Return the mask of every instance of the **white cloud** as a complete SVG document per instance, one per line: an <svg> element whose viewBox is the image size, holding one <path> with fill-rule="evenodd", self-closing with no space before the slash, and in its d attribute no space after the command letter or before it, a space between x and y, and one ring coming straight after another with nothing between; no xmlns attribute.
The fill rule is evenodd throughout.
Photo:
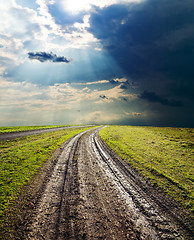
<svg viewBox="0 0 194 240"><path fill-rule="evenodd" d="M127 78L123 77L124 78L116 78L112 79L116 82L125 83L128 81Z"/></svg>
<svg viewBox="0 0 194 240"><path fill-rule="evenodd" d="M30 40L34 37L36 32L40 30L38 22L36 21L37 16L35 12L28 8L23 8L19 6L13 1L4 1L2 6L0 2L0 7L4 6L3 7L3 14L0 15L0 44L4 47L0 48L0 53L1 59L6 57L6 61L4 62L1 61L0 63L3 67L4 71L10 64L14 65L17 65L23 62L25 57L24 43L26 40Z"/></svg>
<svg viewBox="0 0 194 240"><path fill-rule="evenodd" d="M58 49L62 50L61 49L61 45L57 44L50 43L49 34L62 37L64 35L60 29L55 23L53 19L50 15L45 13L40 6L40 11L43 15L39 14L34 10L24 7L17 5L15 1L11 0L12 1L6 1L0 2L1 13L0 18L0 75L2 75L5 71L9 72L10 68L12 69L16 66L24 63L27 59L27 52L32 51L45 51L43 50L50 51ZM44 2L43 0L38 2Z"/></svg>
<svg viewBox="0 0 194 240"><path fill-rule="evenodd" d="M124 118L128 117L132 118L141 115L135 112L129 113L127 112L123 113L124 108L115 108L113 102L120 106L122 98L126 98L130 101L137 98L137 96L133 94L125 93L119 86L115 86L107 90L100 90L98 89L92 90L85 86L78 89L67 83L65 84L56 84L53 86L38 86L40 85L24 82L12 82L5 79L4 80L0 79L0 108L1 116L0 125L4 125L17 124L17 122L30 124L33 120L36 124L41 124L41 120L45 125L49 118L55 115L56 121L67 116L66 121L73 123L90 123L90 122L98 124L103 123L114 123ZM100 95L106 95L107 99L100 98ZM37 116L41 116L39 120ZM15 122L13 121L15 116Z"/></svg>
<svg viewBox="0 0 194 240"><path fill-rule="evenodd" d="M58 91L55 91L55 87L42 87L35 84L24 82L12 82L4 80L0 80L1 87L0 92L0 110L5 109L15 109L12 111L17 111L18 108L22 108L25 112L32 111L54 111L52 110L58 111L72 108L68 101L68 95L66 98L63 94ZM69 93L67 89L66 94ZM69 91L70 95L72 91Z"/></svg>
<svg viewBox="0 0 194 240"><path fill-rule="evenodd" d="M107 90L101 90L95 89L91 91L88 88L78 89L72 87L71 84L65 83L67 84L56 84L53 86L49 86L47 95L48 94L52 99L57 99L61 101L65 101L69 103L70 104L75 104L79 102L91 101L92 102L98 103L102 103L105 101L106 103L110 103L123 98L127 99L129 101L139 98L137 94L132 94L124 92L120 87L120 85L109 89ZM107 99L101 99L100 96L104 96L103 95L107 97ZM107 80L103 80L101 81L105 81Z"/></svg>
<svg viewBox="0 0 194 240"><path fill-rule="evenodd" d="M81 117L77 119L77 123L83 123L100 124L113 123L115 121L122 119L123 115L121 114L114 114L108 113L104 111L95 111L93 112L92 112L88 114L83 117Z"/></svg>
<svg viewBox="0 0 194 240"><path fill-rule="evenodd" d="M78 83L71 83L71 85L81 85L82 86L89 85L102 84L109 83L109 81L107 80L98 80L100 81L86 82L80 83L82 82Z"/></svg>
<svg viewBox="0 0 194 240"><path fill-rule="evenodd" d="M34 110L43 110L41 111L56 109L54 110L70 109L75 108L79 104L84 104L90 102L94 104L104 103L108 104L121 99L122 98L127 98L129 101L137 98L137 95L123 92L123 90L119 88L119 86L106 90L98 90L96 89L92 91L87 87L79 89L74 88L69 83L63 84L56 84L53 86L38 86L37 84L33 84L25 82L12 82L5 80L0 79L1 86L0 93L1 98L0 105L0 109L5 108L16 108L21 106L24 108ZM105 100L100 98L101 94L107 96Z"/></svg>

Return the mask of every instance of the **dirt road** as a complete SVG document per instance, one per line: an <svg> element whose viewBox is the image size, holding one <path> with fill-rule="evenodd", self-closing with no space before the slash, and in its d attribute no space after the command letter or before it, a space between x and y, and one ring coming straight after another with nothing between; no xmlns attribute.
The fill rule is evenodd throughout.
<svg viewBox="0 0 194 240"><path fill-rule="evenodd" d="M11 140L16 138L23 137L27 136L32 135L43 133L55 131L71 128L74 128L89 127L93 125L86 125L84 126L76 126L62 127L50 128L34 130L25 131L17 132L4 133L0 133L0 141L2 141Z"/></svg>
<svg viewBox="0 0 194 240"><path fill-rule="evenodd" d="M105 145L99 138L98 134L99 128L78 134L62 146L63 150L56 164L52 174L33 213L29 216L24 239L57 239L55 240L68 239L76 240L83 239L113 239L117 240L134 239L192 239L192 234L185 221L178 213L179 209L175 207L172 203L153 187L149 185L133 170L121 159L120 159L109 149Z"/></svg>

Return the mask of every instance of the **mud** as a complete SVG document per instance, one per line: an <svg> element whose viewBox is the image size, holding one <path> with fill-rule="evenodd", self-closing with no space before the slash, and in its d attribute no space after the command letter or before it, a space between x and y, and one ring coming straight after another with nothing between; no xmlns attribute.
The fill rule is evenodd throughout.
<svg viewBox="0 0 194 240"><path fill-rule="evenodd" d="M181 214L179 207L177 206L160 192L148 183L124 161L116 156L114 152L106 146L98 136L99 128L78 134L62 146L62 151L59 158L36 206L26 217L24 226L18 227L22 229L21 234L17 239L54 239L58 240L67 239L73 240L90 239L113 239L117 240L122 239L178 239L192 239L192 227L190 222L187 223L187 218Z"/></svg>

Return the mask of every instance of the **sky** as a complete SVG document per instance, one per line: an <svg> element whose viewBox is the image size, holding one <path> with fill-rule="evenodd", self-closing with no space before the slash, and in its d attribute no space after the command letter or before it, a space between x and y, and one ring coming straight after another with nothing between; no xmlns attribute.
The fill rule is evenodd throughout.
<svg viewBox="0 0 194 240"><path fill-rule="evenodd" d="M194 4L194 0L82 0L0 0L0 126L74 124L105 124L186 127L194 127Z"/></svg>

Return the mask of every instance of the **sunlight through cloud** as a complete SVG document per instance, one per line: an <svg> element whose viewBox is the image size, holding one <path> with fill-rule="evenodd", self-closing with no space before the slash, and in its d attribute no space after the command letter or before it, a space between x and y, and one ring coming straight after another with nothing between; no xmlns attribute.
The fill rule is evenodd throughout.
<svg viewBox="0 0 194 240"><path fill-rule="evenodd" d="M89 10L91 6L91 2L93 1L89 0L81 0L83 1L77 0L65 0L67 1L63 1L63 5L65 10L73 13L76 13L83 10Z"/></svg>

